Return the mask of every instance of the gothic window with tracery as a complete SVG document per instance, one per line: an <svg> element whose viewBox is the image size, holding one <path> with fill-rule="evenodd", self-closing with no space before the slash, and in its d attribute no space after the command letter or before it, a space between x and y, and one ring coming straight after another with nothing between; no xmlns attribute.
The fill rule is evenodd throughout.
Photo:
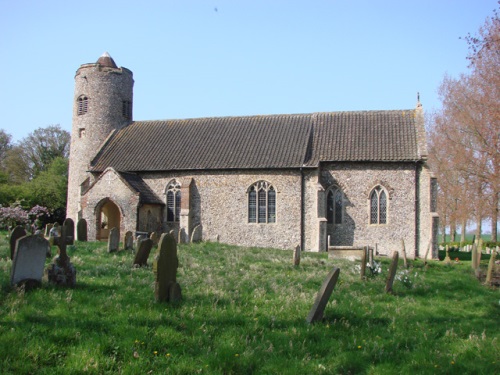
<svg viewBox="0 0 500 375"><path fill-rule="evenodd" d="M376 186L370 194L370 224L387 224L387 195L384 189L380 186Z"/></svg>
<svg viewBox="0 0 500 375"><path fill-rule="evenodd" d="M84 95L82 95L78 97L77 102L77 115L82 115L88 112L88 97Z"/></svg>
<svg viewBox="0 0 500 375"><path fill-rule="evenodd" d="M248 190L248 223L276 223L276 192L273 186L269 183L265 181L260 181L252 185Z"/></svg>
<svg viewBox="0 0 500 375"><path fill-rule="evenodd" d="M331 224L342 224L343 212L343 194L341 190L337 187L332 187L334 188L329 189L327 195L327 222Z"/></svg>
<svg viewBox="0 0 500 375"><path fill-rule="evenodd" d="M179 183L174 180L168 184L166 191L167 209L167 222L179 222L180 217L181 203L181 187Z"/></svg>

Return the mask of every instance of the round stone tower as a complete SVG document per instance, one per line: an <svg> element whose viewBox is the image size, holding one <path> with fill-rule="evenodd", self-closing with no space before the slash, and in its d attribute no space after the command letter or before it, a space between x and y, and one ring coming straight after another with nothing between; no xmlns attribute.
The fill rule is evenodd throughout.
<svg viewBox="0 0 500 375"><path fill-rule="evenodd" d="M75 88L73 104L73 115L69 165L67 212L67 217L71 218L76 221L80 218L81 204L80 198L82 193L92 181L93 177L88 171L92 160L96 155L101 146L113 131L124 127L131 123L132 119L133 89L133 72L123 67L118 68L114 61L108 53L104 53L95 63L81 65L75 76Z"/></svg>

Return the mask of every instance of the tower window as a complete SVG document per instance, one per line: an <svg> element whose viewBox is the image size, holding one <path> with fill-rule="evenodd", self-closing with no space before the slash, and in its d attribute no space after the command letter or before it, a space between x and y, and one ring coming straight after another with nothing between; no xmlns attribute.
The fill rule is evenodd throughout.
<svg viewBox="0 0 500 375"><path fill-rule="evenodd" d="M127 119L131 119L132 117L132 102L130 101L122 101L122 113L123 117Z"/></svg>
<svg viewBox="0 0 500 375"><path fill-rule="evenodd" d="M82 115L88 112L88 97L83 95L77 98L77 115Z"/></svg>

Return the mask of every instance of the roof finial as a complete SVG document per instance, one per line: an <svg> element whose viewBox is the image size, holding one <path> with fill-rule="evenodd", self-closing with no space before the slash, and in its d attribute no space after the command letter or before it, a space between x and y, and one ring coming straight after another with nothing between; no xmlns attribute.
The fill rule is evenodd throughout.
<svg viewBox="0 0 500 375"><path fill-rule="evenodd" d="M422 105L420 101L420 94L421 93L417 92L417 107L422 107Z"/></svg>
<svg viewBox="0 0 500 375"><path fill-rule="evenodd" d="M109 54L108 52L104 52L101 57L97 60L97 63L105 67L113 68L117 68L117 66L113 59Z"/></svg>

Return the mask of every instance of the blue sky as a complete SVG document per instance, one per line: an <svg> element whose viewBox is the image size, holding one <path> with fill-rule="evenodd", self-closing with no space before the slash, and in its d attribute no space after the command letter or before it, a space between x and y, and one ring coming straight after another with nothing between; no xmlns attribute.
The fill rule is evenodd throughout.
<svg viewBox="0 0 500 375"><path fill-rule="evenodd" d="M138 120L283 113L414 108L418 91L425 110L430 112L441 107L437 90L445 74L456 76L467 71L467 43L459 37L476 32L497 6L497 0L422 0L418 1L294 0L192 0L134 1L0 0L0 111L3 129L17 141L39 127L57 124L70 132L71 128L74 75L80 64L94 62L107 50L119 65L134 71L134 118Z"/></svg>

